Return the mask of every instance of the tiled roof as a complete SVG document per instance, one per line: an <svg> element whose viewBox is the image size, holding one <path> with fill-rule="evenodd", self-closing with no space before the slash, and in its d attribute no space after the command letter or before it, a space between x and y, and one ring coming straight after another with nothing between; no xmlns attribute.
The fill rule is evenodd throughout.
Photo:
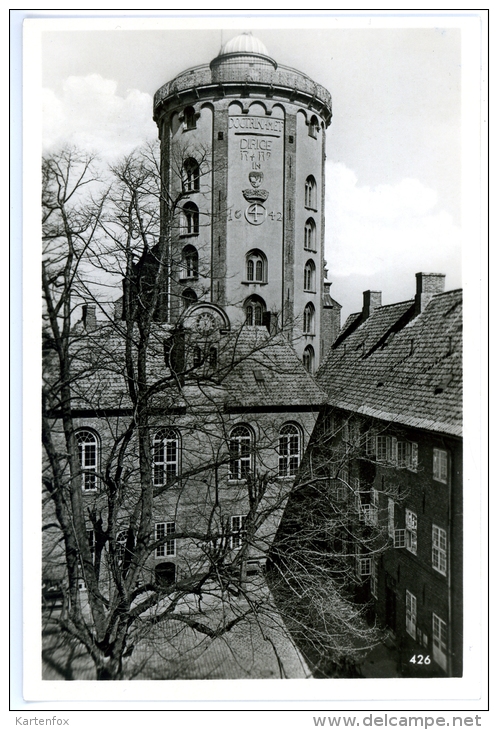
<svg viewBox="0 0 498 730"><path fill-rule="evenodd" d="M457 290L432 296L421 314L416 317L414 301L376 308L365 321L358 325L360 315L351 315L317 375L318 382L328 393L329 403L341 408L385 420L457 436L462 435L462 291Z"/></svg>
<svg viewBox="0 0 498 730"><path fill-rule="evenodd" d="M326 395L306 370L289 342L280 334L271 336L264 327L242 328L237 335L237 344L235 354L238 364L228 374L223 383L226 394L226 403L228 407L241 406L245 407L268 406L310 406L322 404L326 401Z"/></svg>
<svg viewBox="0 0 498 730"><path fill-rule="evenodd" d="M207 399L214 398L226 408L287 407L306 407L319 405L326 401L327 396L303 366L291 345L281 334L270 335L265 327L247 327L221 336L216 343L218 349L217 368L210 367L207 361L200 368L188 367L182 388L165 363L164 344L171 335L171 326L158 324L154 328L147 360L147 382L161 384L152 397L151 405L156 408L182 408L200 386ZM72 382L73 408L109 410L131 408L131 402L126 390L125 339L122 322L99 323L95 331L85 332L81 324L75 327L72 348L75 370L81 375ZM188 332L185 339L189 348Z"/></svg>

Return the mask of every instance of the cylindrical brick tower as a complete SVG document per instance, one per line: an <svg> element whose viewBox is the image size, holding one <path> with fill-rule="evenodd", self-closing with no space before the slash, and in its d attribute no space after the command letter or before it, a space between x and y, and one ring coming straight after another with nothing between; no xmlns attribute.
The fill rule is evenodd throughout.
<svg viewBox="0 0 498 730"><path fill-rule="evenodd" d="M228 41L213 62L184 71L157 91L154 101L154 114L161 142L163 188L162 233L171 243L172 272L169 299L169 321L177 321L185 312L209 303L224 311L232 325L282 327L308 369L316 370L324 344L321 340L324 242L324 196L325 130L331 119L331 97L328 91L297 70L279 65L270 57L264 45L250 34L243 34Z"/></svg>

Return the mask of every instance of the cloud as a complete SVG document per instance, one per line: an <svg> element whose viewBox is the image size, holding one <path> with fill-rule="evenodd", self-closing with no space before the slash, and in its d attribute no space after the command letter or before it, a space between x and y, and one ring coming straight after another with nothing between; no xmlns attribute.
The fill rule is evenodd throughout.
<svg viewBox="0 0 498 730"><path fill-rule="evenodd" d="M367 276L382 274L382 278L392 275L412 274L420 270L459 274L460 250L460 231L453 223L451 216L445 210L437 210L438 199L436 191L426 187L417 179L404 179L395 185L379 185L373 188L359 186L355 173L341 163L327 163L326 228L326 255L331 277L356 275Z"/></svg>
<svg viewBox="0 0 498 730"><path fill-rule="evenodd" d="M157 137L157 131L152 118L152 99L150 95L134 89L127 90L125 97L118 95L116 82L96 74L84 76L70 76L64 81L61 97L49 88L43 91L43 107L44 123L43 127L44 149L49 150L67 143L72 144L86 151L95 152L107 160L112 160L130 152L139 145Z"/></svg>

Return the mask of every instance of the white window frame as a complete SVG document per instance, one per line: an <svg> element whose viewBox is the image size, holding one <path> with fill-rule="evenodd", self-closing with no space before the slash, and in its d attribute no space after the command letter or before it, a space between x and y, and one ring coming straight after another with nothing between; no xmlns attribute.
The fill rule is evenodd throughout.
<svg viewBox="0 0 498 730"><path fill-rule="evenodd" d="M166 539L163 544L156 547L155 554L156 558L172 557L176 557L176 539ZM161 522L155 524L155 541L164 540L170 534L174 534L176 530L175 522Z"/></svg>
<svg viewBox="0 0 498 730"><path fill-rule="evenodd" d="M152 456L153 486L163 486L178 477L180 472L180 439L178 433L173 429L165 429L158 430L154 435L152 449ZM174 454L172 459L173 450L170 444L174 444Z"/></svg>
<svg viewBox="0 0 498 730"><path fill-rule="evenodd" d="M408 509L405 509L405 546L408 551L415 555L417 554L417 514Z"/></svg>
<svg viewBox="0 0 498 730"><path fill-rule="evenodd" d="M246 515L233 515L230 519L230 548L233 550L238 550L242 547L244 535L246 534L246 530L245 526L246 520Z"/></svg>
<svg viewBox="0 0 498 730"><path fill-rule="evenodd" d="M447 534L446 530L434 524L432 526L432 567L443 576L447 576Z"/></svg>
<svg viewBox="0 0 498 730"><path fill-rule="evenodd" d="M229 440L229 480L234 481L241 481L246 479L253 472L253 446L254 440L252 431L248 426L241 424L231 429Z"/></svg>
<svg viewBox="0 0 498 730"><path fill-rule="evenodd" d="M447 484L448 480L448 453L445 449L433 448L433 479L439 482Z"/></svg>
<svg viewBox="0 0 498 730"><path fill-rule="evenodd" d="M297 474L300 462L301 454L301 435L300 430L296 424L288 423L282 426L279 433L279 478L292 477Z"/></svg>
<svg viewBox="0 0 498 730"><path fill-rule="evenodd" d="M434 661L445 671L447 670L447 624L436 613L432 613L432 652Z"/></svg>
<svg viewBox="0 0 498 730"><path fill-rule="evenodd" d="M407 588L406 593L406 600L405 604L406 616L406 632L416 641L416 632L417 610L417 600L414 594L412 594Z"/></svg>
<svg viewBox="0 0 498 730"><path fill-rule="evenodd" d="M100 441L98 435L91 429L82 428L76 431L75 436L78 449L78 456L81 473L81 487L83 492L93 492L97 490L97 473L100 455ZM85 440L82 439L85 435Z"/></svg>

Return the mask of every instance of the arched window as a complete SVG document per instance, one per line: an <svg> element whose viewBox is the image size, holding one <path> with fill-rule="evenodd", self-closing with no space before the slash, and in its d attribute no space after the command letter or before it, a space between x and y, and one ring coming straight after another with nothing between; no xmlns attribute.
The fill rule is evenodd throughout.
<svg viewBox="0 0 498 730"><path fill-rule="evenodd" d="M197 250L194 246L189 244L182 249L182 278L198 278L198 254Z"/></svg>
<svg viewBox="0 0 498 730"><path fill-rule="evenodd" d="M267 260L265 255L261 251L253 250L246 255L246 273L248 282L262 283L266 283L267 279Z"/></svg>
<svg viewBox="0 0 498 730"><path fill-rule="evenodd" d="M187 309L189 306L197 301L197 294L193 289L187 288L182 293L182 300L184 309Z"/></svg>
<svg viewBox="0 0 498 730"><path fill-rule="evenodd" d="M197 116L194 107L188 105L184 110L184 123L185 129L195 129L196 127Z"/></svg>
<svg viewBox="0 0 498 730"><path fill-rule="evenodd" d="M263 315L267 309L264 300L260 297L254 295L246 300L245 304L246 320L246 324L250 326L259 326L263 325Z"/></svg>
<svg viewBox="0 0 498 730"><path fill-rule="evenodd" d="M310 217L306 222L304 232L304 249L315 251L316 249L316 226L314 220Z"/></svg>
<svg viewBox="0 0 498 730"><path fill-rule="evenodd" d="M309 335L314 335L314 327L315 309L312 303L310 301L305 307L303 317L303 333Z"/></svg>
<svg viewBox="0 0 498 730"><path fill-rule="evenodd" d="M193 235L199 233L199 211L197 206L193 203L189 201L183 206L182 210L181 231L182 235Z"/></svg>
<svg viewBox="0 0 498 730"><path fill-rule="evenodd" d="M184 163L182 179L184 192L192 192L199 191L200 187L200 174L199 165L194 158L187 158Z"/></svg>
<svg viewBox="0 0 498 730"><path fill-rule="evenodd" d="M174 430L168 429L162 429L154 435L153 444L153 480L154 486L162 486L179 475L179 465L180 447L179 436Z"/></svg>
<svg viewBox="0 0 498 730"><path fill-rule="evenodd" d="M305 265L304 272L304 291L315 291L315 276L316 268L314 263L312 260L308 260Z"/></svg>
<svg viewBox="0 0 498 730"><path fill-rule="evenodd" d="M81 430L76 433L76 440L78 447L78 453L81 470L81 483L83 491L90 491L97 489L97 473L99 453L99 444L97 435L94 432L86 430Z"/></svg>
<svg viewBox="0 0 498 730"><path fill-rule="evenodd" d="M245 426L237 426L230 432L229 453L230 458L229 467L229 478L233 480L239 480L247 478L252 471L251 466L252 457L251 453L252 443L252 435L250 430Z"/></svg>
<svg viewBox="0 0 498 730"><path fill-rule="evenodd" d="M279 436L279 477L295 476L299 467L301 445L300 432L299 428L293 424L286 424L281 428Z"/></svg>
<svg viewBox="0 0 498 730"><path fill-rule="evenodd" d="M308 128L308 133L310 137L317 138L319 130L319 123L317 118L314 114L310 120Z"/></svg>
<svg viewBox="0 0 498 730"><path fill-rule="evenodd" d="M317 208L316 201L316 182L314 177L311 175L307 177L305 184L305 207L315 209Z"/></svg>
<svg viewBox="0 0 498 730"><path fill-rule="evenodd" d="M303 364L305 368L308 372L313 373L314 371L314 366L315 356L313 347L309 344L305 349L303 353Z"/></svg>

